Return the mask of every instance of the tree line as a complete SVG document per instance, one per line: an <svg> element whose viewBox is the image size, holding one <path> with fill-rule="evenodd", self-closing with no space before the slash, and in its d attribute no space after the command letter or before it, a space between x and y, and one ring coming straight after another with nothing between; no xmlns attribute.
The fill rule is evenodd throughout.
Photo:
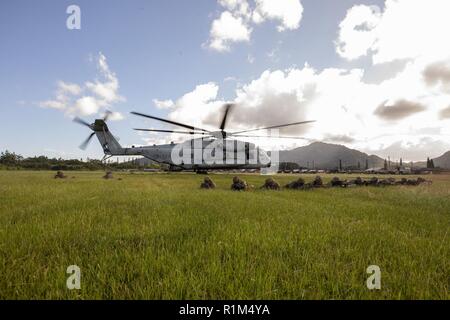
<svg viewBox="0 0 450 320"><path fill-rule="evenodd" d="M84 161L81 159L48 158L47 156L23 157L23 156L7 150L0 153L0 169L13 170L19 170L23 169L36 170L100 170L106 167L113 169L142 169L143 167L137 160L126 161L119 163L120 162L109 161L105 163L100 160L92 159L88 159ZM145 167L154 167L157 165L147 165Z"/></svg>

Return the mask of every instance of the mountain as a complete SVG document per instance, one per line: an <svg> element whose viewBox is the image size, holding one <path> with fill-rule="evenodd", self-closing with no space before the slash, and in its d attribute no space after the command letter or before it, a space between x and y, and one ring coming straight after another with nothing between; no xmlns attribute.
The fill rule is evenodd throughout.
<svg viewBox="0 0 450 320"><path fill-rule="evenodd" d="M351 167L357 167L359 162L361 169L365 169L367 159L368 161L369 168L379 167L383 167L384 163L383 159L375 155L371 155L340 145L319 142L315 142L309 145L286 151L280 151L280 162L293 162L298 164L302 167L307 167L312 168L314 162L314 167L318 169L336 169L339 165L339 160L342 160L342 168Z"/></svg>
<svg viewBox="0 0 450 320"><path fill-rule="evenodd" d="M450 169L450 151L448 151L441 156L433 159L433 160L435 167L445 168L446 169Z"/></svg>

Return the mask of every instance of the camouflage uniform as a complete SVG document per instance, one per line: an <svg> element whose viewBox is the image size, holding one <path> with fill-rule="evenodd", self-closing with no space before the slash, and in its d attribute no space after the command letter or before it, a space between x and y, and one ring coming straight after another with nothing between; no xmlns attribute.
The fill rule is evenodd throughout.
<svg viewBox="0 0 450 320"><path fill-rule="evenodd" d="M103 177L105 179L113 179L113 177L112 172L108 171Z"/></svg>
<svg viewBox="0 0 450 320"><path fill-rule="evenodd" d="M286 185L285 187L289 189L300 189L304 187L305 183L304 179L302 178L298 178L298 180L292 182Z"/></svg>
<svg viewBox="0 0 450 320"><path fill-rule="evenodd" d="M57 171L57 172L54 177L55 179L59 178L62 179L67 178L62 171Z"/></svg>
<svg viewBox="0 0 450 320"><path fill-rule="evenodd" d="M216 184L208 177L205 177L203 182L200 187L200 188L205 189L214 189L216 188Z"/></svg>
<svg viewBox="0 0 450 320"><path fill-rule="evenodd" d="M312 183L312 186L315 187L321 187L323 186L323 182L321 177L320 176L316 176Z"/></svg>
<svg viewBox="0 0 450 320"><path fill-rule="evenodd" d="M276 182L273 178L269 178L267 179L266 179L265 183L261 188L272 190L279 190L280 188L280 186L278 182Z"/></svg>
<svg viewBox="0 0 450 320"><path fill-rule="evenodd" d="M248 189L248 185L245 181L240 179L240 178L236 176L233 178L233 182L231 186L231 189L235 191L244 191Z"/></svg>

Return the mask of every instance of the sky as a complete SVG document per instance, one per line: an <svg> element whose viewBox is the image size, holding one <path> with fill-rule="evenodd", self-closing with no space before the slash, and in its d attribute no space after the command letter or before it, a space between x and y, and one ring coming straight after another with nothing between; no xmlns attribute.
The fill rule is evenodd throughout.
<svg viewBox="0 0 450 320"><path fill-rule="evenodd" d="M95 141L84 151L77 148L90 132L87 128L73 123L71 118L78 116L88 121L102 117L106 110L113 111L108 127L124 146L182 141L186 136L136 132L133 128L174 128L131 115L132 110L212 129L219 127L223 103L236 103L227 125L230 131L307 120L316 120L314 124L288 128L280 133L303 136L306 140L276 139L254 140L264 147L292 148L316 141L336 143L391 159L418 160L439 156L450 149L450 46L446 32L450 29L449 0L200 0L191 1L99 0L82 1L46 0L38 1L0 1L0 150L9 150L27 156L42 155L67 158L101 158L101 146ZM70 9L75 4L80 10L79 19ZM79 28L69 29L79 23Z"/></svg>

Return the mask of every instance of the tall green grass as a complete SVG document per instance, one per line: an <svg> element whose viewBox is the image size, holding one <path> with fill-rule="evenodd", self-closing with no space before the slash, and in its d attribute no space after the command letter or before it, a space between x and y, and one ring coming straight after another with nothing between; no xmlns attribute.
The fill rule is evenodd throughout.
<svg viewBox="0 0 450 320"><path fill-rule="evenodd" d="M82 172L68 173L69 179L55 180L51 172L4 172L0 174L0 298L57 299L449 299L450 253L450 176L432 176L433 184L416 187L399 186L382 188L368 187L303 191L265 191L233 192L229 190L232 175L210 175L219 187L215 190L199 190L203 176L191 174L138 174L116 173L114 180L101 180L102 172ZM366 267L374 264L380 266L382 274L381 290L368 290L366 286ZM66 285L66 267L73 264L81 268L81 290L67 290ZM263 184L265 176L250 175L241 177L257 187ZM274 178L283 185L297 177L282 174Z"/></svg>

